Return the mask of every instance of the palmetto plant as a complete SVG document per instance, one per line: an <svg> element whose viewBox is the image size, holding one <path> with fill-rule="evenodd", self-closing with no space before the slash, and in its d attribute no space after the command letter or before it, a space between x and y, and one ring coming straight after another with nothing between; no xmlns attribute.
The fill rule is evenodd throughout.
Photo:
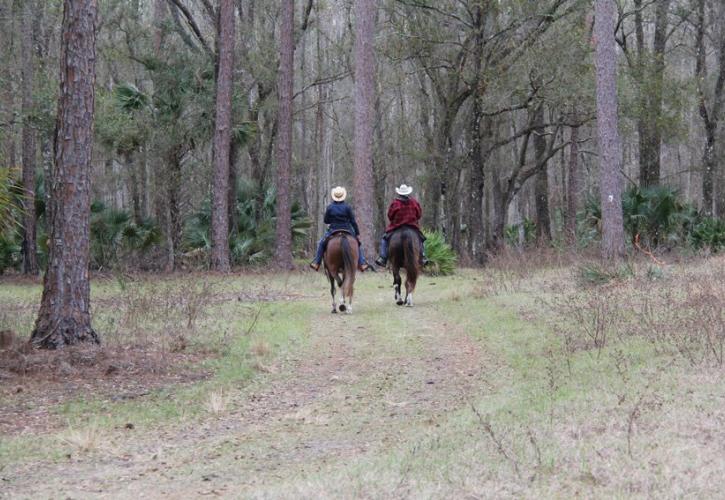
<svg viewBox="0 0 725 500"><path fill-rule="evenodd" d="M454 273L457 261L456 254L440 232L423 231L426 238L425 244L426 256L430 262L424 269L426 273L436 276L443 276L450 275Z"/></svg>
<svg viewBox="0 0 725 500"><path fill-rule="evenodd" d="M237 265L257 264L267 261L274 252L276 215L275 217L276 191L271 187L261 190L252 183L244 182L238 185L235 208L235 227L231 228L229 242L232 260ZM210 250L211 246L210 230L211 224L211 211L208 199L196 213L187 221L185 232L185 243L188 250ZM292 235L294 244L304 241L312 222L296 202L292 207Z"/></svg>
<svg viewBox="0 0 725 500"><path fill-rule="evenodd" d="M648 188L640 188L636 186L632 186L624 192L622 200L623 210L624 227L632 242L638 239L643 244L649 247L673 246L685 243L688 235L698 222L700 217L694 207L681 201L676 190L666 186L656 186ZM599 200L591 196L586 203L584 221L584 227L600 228L601 214Z"/></svg>
<svg viewBox="0 0 725 500"><path fill-rule="evenodd" d="M2 167L0 171L0 274L5 268L15 267L20 261L20 223L22 191L16 179L16 173L10 168Z"/></svg>
<svg viewBox="0 0 725 500"><path fill-rule="evenodd" d="M131 252L147 250L161 241L161 232L157 225L150 220L144 220L139 223L134 222L130 213L120 210L107 207L102 202L94 202L91 208L91 253L93 266L100 269L111 267L121 261L124 255Z"/></svg>
<svg viewBox="0 0 725 500"><path fill-rule="evenodd" d="M633 240L638 237L647 245L653 247L664 245L674 245L682 243L687 233L697 219L697 213L694 208L680 201L678 194L675 189L665 186L656 186L648 188L631 187L624 193L623 202L624 225L626 230Z"/></svg>

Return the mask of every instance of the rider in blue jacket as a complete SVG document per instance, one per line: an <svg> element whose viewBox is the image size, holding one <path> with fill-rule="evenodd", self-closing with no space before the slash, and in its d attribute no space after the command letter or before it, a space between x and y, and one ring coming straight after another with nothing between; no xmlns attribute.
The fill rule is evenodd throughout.
<svg viewBox="0 0 725 500"><path fill-rule="evenodd" d="M338 186L332 190L331 195L333 202L328 205L324 217L324 223L328 224L328 228L322 238L318 243L317 251L314 260L310 263L310 267L315 270L319 270L323 255L325 242L328 237L336 231L343 230L348 231L357 238L359 235L359 229L352 209L348 204L344 202L347 194L345 188ZM359 244L358 268L364 272L368 267L363 252L362 244Z"/></svg>

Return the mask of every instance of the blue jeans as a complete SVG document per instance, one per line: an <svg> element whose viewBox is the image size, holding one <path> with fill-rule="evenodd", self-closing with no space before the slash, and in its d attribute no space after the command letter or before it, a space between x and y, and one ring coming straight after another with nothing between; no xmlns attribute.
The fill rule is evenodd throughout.
<svg viewBox="0 0 725 500"><path fill-rule="evenodd" d="M321 239L319 240L315 257L313 261L314 263L319 265L322 261L324 250L324 244L326 239L330 236L331 232L330 230L327 230ZM362 265L366 263L365 259L362 245L359 245L358 255L358 265Z"/></svg>
<svg viewBox="0 0 725 500"><path fill-rule="evenodd" d="M380 250L379 254L380 256L383 260L387 260L388 256L388 248L389 244L387 234L381 239L380 246Z"/></svg>

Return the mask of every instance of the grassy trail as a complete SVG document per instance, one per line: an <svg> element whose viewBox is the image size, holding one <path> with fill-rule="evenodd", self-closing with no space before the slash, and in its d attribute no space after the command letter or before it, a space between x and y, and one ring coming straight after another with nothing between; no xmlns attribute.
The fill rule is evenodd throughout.
<svg viewBox="0 0 725 500"><path fill-rule="evenodd" d="M490 298L480 292L480 275L468 273L452 278L426 278L421 282L414 309L394 306L388 275L364 275L357 286L353 315L329 315L327 289L319 276L304 275L287 280L276 278L270 287L304 292L301 300L271 305L263 312L269 321L265 328L288 324L289 337L252 380L224 376L225 368L186 404L200 406L217 390L223 402L218 412L196 412L168 421L151 421L130 431L111 426L100 427L95 449L64 459L20 460L4 465L0 474L6 481L0 497L157 497L188 498L208 495L247 498L414 498L532 496L619 496L663 494L681 485L679 478L691 464L661 457L660 440L669 439L688 457L695 453L706 464L690 484L691 492L715 492L709 482L724 470L720 451L725 435L717 429L724 412L712 395L722 397L723 383L705 384L700 378L673 389L662 403L671 422L657 426L660 416L641 411L636 434L627 429L630 402L645 398L644 385L632 383L624 403L616 403L619 380L613 367L585 353L566 362L552 354L553 345L543 321L532 316L534 295L550 294L537 281L527 293L517 289ZM683 391L709 411L710 444L681 434L681 421L691 408L675 400ZM662 376L661 387L669 387L674 379Z"/></svg>

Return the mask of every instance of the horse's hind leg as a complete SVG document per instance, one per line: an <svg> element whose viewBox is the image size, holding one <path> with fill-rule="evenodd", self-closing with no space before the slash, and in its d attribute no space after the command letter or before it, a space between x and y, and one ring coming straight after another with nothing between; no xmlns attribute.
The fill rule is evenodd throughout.
<svg viewBox="0 0 725 500"><path fill-rule="evenodd" d="M352 299L353 295L354 275L353 276L349 276L344 279L343 294L343 301L346 302L346 307L345 311L348 315L352 313Z"/></svg>
<svg viewBox="0 0 725 500"><path fill-rule="evenodd" d="M335 281L333 276L329 275L328 274L329 281L330 279L331 288L332 304L332 308L331 313L335 314L336 312L337 314L337 308L335 296Z"/></svg>
<svg viewBox="0 0 725 500"><path fill-rule="evenodd" d="M406 288L406 297L405 302L406 306L411 307L413 306L413 292L415 288L416 282L412 280L411 281L407 275L405 284Z"/></svg>
<svg viewBox="0 0 725 500"><path fill-rule="evenodd" d="M404 302L402 298L401 292L401 288L402 280L400 274L400 270L397 266L393 267L394 282L395 300L398 305L403 305Z"/></svg>
<svg viewBox="0 0 725 500"><path fill-rule="evenodd" d="M346 303L346 291L345 278L343 277L340 282L339 286L341 293L342 298L339 307L340 312L348 312L348 306Z"/></svg>

